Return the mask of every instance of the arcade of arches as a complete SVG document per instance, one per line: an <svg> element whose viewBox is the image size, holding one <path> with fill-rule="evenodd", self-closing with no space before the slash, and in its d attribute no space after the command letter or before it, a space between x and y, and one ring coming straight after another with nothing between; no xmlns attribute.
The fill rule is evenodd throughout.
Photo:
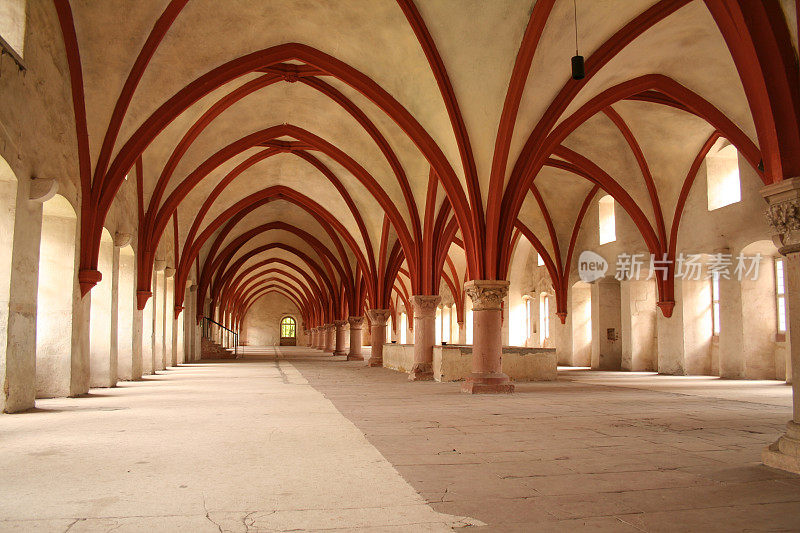
<svg viewBox="0 0 800 533"><path fill-rule="evenodd" d="M762 386L779 397L788 424L758 434L763 451L741 462L761 461L758 472L800 472L800 379L800 342L792 342L800 326L800 88L797 0L389 0L303 1L121 0L0 0L0 408L7 414L69 402L78 408L101 388L113 396L198 369L198 379L280 369L278 384L316 388L319 373L345 373L369 389L387 380L398 403L423 391L471 415L497 404L541 411L612 377L619 395L645 375L648 384L700 383L738 387ZM586 76L571 77L576 38ZM798 492L797 478L781 473L789 491Z"/></svg>

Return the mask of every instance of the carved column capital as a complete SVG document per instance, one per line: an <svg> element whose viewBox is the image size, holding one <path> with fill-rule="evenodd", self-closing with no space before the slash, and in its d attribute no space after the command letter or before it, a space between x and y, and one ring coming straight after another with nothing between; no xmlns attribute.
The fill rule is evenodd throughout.
<svg viewBox="0 0 800 533"><path fill-rule="evenodd" d="M369 318L370 322L373 326L385 326L387 322L391 315L391 311L388 309L372 309L366 311Z"/></svg>
<svg viewBox="0 0 800 533"><path fill-rule="evenodd" d="M345 320L335 320L333 324L337 329L345 326L348 322Z"/></svg>
<svg viewBox="0 0 800 533"><path fill-rule="evenodd" d="M413 314L414 318L426 318L435 317L436 310L441 300L440 295L415 295L411 297L411 303L413 307Z"/></svg>
<svg viewBox="0 0 800 533"><path fill-rule="evenodd" d="M113 240L114 246L120 248L124 247L130 244L132 240L132 235L129 233L115 232Z"/></svg>
<svg viewBox="0 0 800 533"><path fill-rule="evenodd" d="M349 324L351 329L361 329L363 325L364 321L364 317L362 316L351 316L353 317L348 317L348 320L347 320Z"/></svg>
<svg viewBox="0 0 800 533"><path fill-rule="evenodd" d="M43 203L53 198L57 193L59 189L59 184L57 180L53 178L43 178L31 177L30 181L29 196L29 200L39 203Z"/></svg>
<svg viewBox="0 0 800 533"><path fill-rule="evenodd" d="M472 280L465 283L464 290L473 302L473 311L490 310L497 310L501 309L501 304L508 292L509 288L509 282L504 280Z"/></svg>
<svg viewBox="0 0 800 533"><path fill-rule="evenodd" d="M800 178L794 177L762 188L761 193L768 204L765 214L769 225L772 231L772 239L782 255L800 252Z"/></svg>

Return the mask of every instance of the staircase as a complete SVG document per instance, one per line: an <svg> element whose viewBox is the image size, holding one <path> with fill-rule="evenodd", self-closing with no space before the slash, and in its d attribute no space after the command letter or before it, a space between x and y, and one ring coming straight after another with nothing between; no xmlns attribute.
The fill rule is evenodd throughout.
<svg viewBox="0 0 800 533"><path fill-rule="evenodd" d="M236 354L231 350L225 348L215 342L214 342L204 337L201 340L201 359L211 360L212 359L236 359Z"/></svg>

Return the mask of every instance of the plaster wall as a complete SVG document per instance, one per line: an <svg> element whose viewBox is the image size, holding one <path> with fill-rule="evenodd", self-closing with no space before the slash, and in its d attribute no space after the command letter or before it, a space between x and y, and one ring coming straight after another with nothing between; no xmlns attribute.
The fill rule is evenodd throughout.
<svg viewBox="0 0 800 533"><path fill-rule="evenodd" d="M114 275L114 247L112 238L108 231L104 229L101 240L98 262L98 269L101 273L103 279L91 290L90 331L90 386L95 387L113 387L117 380L117 363L116 354L112 354L112 324L115 331L117 327L112 310ZM124 327L129 327L127 323Z"/></svg>
<svg viewBox="0 0 800 533"><path fill-rule="evenodd" d="M591 369L612 370L617 370L621 369L622 345L620 333L621 327L621 300L620 285L618 280L605 278L591 284L591 325L592 329L591 350Z"/></svg>
<svg viewBox="0 0 800 533"><path fill-rule="evenodd" d="M36 333L36 382L37 398L68 396L72 393L73 369L73 332L74 291L71 283L75 277L76 219L66 199L58 195L44 204L41 229L41 238L39 258Z"/></svg>
<svg viewBox="0 0 800 533"><path fill-rule="evenodd" d="M165 370L165 317L166 287L164 270L155 272L155 290L152 298L154 303L154 332L153 349L154 371Z"/></svg>
<svg viewBox="0 0 800 533"><path fill-rule="evenodd" d="M305 335L300 327L301 315L296 305L284 296L274 292L270 292L258 298L252 305L244 318L241 331L241 343L252 346L276 346L280 344L280 322L283 317L290 316L296 320L297 345L302 346L305 342Z"/></svg>
<svg viewBox="0 0 800 533"><path fill-rule="evenodd" d="M683 316L685 369L688 375L711 375L711 369L712 320L711 313L711 285L710 280L683 280L681 284L684 310Z"/></svg>
<svg viewBox="0 0 800 533"><path fill-rule="evenodd" d="M720 333L718 338L712 338L711 365L710 373L724 378L735 379L745 378L745 366L744 337L752 332L745 332L743 328L744 313L749 312L743 308L744 302L742 298L742 285L736 278L719 280L720 302ZM751 299L748 303L752 305L758 302ZM774 322L769 323L774 331ZM755 305L751 311L758 311ZM773 354L769 353L771 360Z"/></svg>
<svg viewBox="0 0 800 533"><path fill-rule="evenodd" d="M116 350L118 365L118 379L123 380L137 379L141 377L141 331L142 313L136 310L135 293L135 259L133 250L129 245L122 248L116 248L118 289L116 296L116 320L117 327ZM139 339L139 351L134 349L136 337Z"/></svg>
<svg viewBox="0 0 800 533"><path fill-rule="evenodd" d="M621 366L622 370L639 371L656 371L657 337L657 323L656 291L654 283L646 281L620 281L621 295L621 341L622 355Z"/></svg>
<svg viewBox="0 0 800 533"><path fill-rule="evenodd" d="M155 323L154 312L154 302L155 298L152 297L148 299L142 312L142 328L141 343L142 375L153 375L155 368L154 350L155 346L154 327ZM152 283L155 290L155 276Z"/></svg>
<svg viewBox="0 0 800 533"><path fill-rule="evenodd" d="M174 330L174 281L173 276L165 279L165 296L164 319L164 367L177 366L177 355L175 339L173 334Z"/></svg>
<svg viewBox="0 0 800 533"><path fill-rule="evenodd" d="M590 366L592 353L592 290L590 284L583 282L577 282L572 286L571 295L571 304L572 357L570 362L571 366Z"/></svg>

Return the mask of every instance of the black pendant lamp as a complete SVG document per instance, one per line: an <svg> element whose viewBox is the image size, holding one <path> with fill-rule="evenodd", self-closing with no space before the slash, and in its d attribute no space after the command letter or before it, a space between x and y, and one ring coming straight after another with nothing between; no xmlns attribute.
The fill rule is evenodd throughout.
<svg viewBox="0 0 800 533"><path fill-rule="evenodd" d="M578 80L585 78L584 57L578 54L578 38L577 15L577 9L576 0L574 0L574 10L575 32L575 39L576 49L575 56L571 57L572 77L573 79Z"/></svg>

